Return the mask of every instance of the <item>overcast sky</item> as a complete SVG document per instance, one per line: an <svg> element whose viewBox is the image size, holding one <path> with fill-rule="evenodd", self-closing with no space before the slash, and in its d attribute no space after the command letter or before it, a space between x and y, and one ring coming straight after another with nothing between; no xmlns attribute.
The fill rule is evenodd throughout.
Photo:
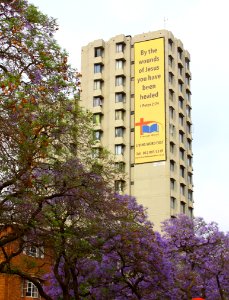
<svg viewBox="0 0 229 300"><path fill-rule="evenodd" d="M184 47L191 53L191 64L192 80L191 84L192 96L193 145L194 185L195 216L201 216L208 221L216 221L222 230L229 231L229 202L228 198L229 180L229 96L228 90L229 86L229 36L228 32L229 24L228 10L229 4L228 0L140 0L85 0L81 1L73 0L28 0L39 7L42 12L57 19L60 27L56 37L60 45L69 52L71 64L80 70L80 57L81 47L92 41L100 38L107 40L116 35L121 34L134 36L136 34L163 29L171 30L175 37L182 40Z"/></svg>

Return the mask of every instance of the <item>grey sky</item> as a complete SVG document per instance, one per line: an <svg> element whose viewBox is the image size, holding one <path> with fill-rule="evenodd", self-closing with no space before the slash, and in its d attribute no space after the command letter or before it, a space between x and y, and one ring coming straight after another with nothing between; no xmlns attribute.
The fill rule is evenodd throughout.
<svg viewBox="0 0 229 300"><path fill-rule="evenodd" d="M222 230L229 230L229 204L228 197L229 161L228 157L229 149L229 98L228 94L229 66L229 45L228 30L229 26L228 9L229 4L227 0L141 0L85 0L81 1L73 0L29 0L39 7L42 12L58 19L60 29L56 37L61 46L69 52L72 65L80 70L80 57L81 47L93 40L102 38L106 40L118 34L133 35L164 28L173 32L176 37L182 40L184 47L191 53L192 89L192 104L194 168L194 185L195 215L204 217L208 221L216 221Z"/></svg>

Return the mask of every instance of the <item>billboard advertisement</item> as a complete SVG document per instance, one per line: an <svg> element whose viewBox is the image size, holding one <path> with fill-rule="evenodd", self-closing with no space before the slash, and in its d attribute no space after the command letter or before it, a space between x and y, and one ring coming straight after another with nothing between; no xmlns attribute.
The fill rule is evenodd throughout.
<svg viewBox="0 0 229 300"><path fill-rule="evenodd" d="M164 38L159 38L151 40L135 43L134 47L135 65L134 69L135 73L135 164L142 163L162 161L166 159L165 148L166 150L165 139L165 80L164 43Z"/></svg>

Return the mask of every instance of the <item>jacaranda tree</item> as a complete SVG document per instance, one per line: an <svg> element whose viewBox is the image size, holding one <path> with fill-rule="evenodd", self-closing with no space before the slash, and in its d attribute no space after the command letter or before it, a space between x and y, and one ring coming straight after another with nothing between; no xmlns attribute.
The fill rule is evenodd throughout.
<svg viewBox="0 0 229 300"><path fill-rule="evenodd" d="M158 234L153 231L152 224L148 222L143 207L137 204L135 199L128 196L115 195L115 201L123 210L127 207L128 211L119 214L119 222L114 223L114 216L110 215L113 220L110 227L108 219L104 224L109 225L105 227L101 226L101 222L105 220L98 220L100 224L95 225L95 235L91 234L92 230L90 227L89 236L87 232L80 232L76 223L74 226L75 236L72 231L72 237L76 236L74 242L65 240L64 247L66 251L66 244L71 243L68 251L58 259L59 264L54 266L53 271L47 276L51 283L47 288L47 292L51 295L53 299L160 299L173 299L169 289L172 285L171 278L171 265L165 254L165 243ZM95 212L91 215L90 220L94 220ZM66 290L68 290L68 294L66 297ZM71 222L71 230L73 223Z"/></svg>
<svg viewBox="0 0 229 300"><path fill-rule="evenodd" d="M220 231L216 223L207 223L201 218L197 218L191 219L184 215L180 215L178 218L169 220L164 223L164 231L167 244L167 249L168 257L173 266L173 278L174 288L176 291L178 299L191 299L197 297L201 297L205 299L224 300L229 299L229 235Z"/></svg>
<svg viewBox="0 0 229 300"><path fill-rule="evenodd" d="M54 267L51 273L46 276L51 283L47 288L47 292L54 299L170 299L168 300L198 298L220 300L228 299L229 291L228 279L229 275L229 235L219 231L217 224L213 223L207 223L201 218L191 219L183 214L164 222L163 235L153 232L152 225L147 220L143 208L136 204L135 200L126 196L117 196L120 202L127 201L130 212L135 215L135 222L122 219L119 227L111 228L105 228L95 235L88 237L85 249L90 250L81 252L73 248L75 260L66 266L65 258L60 259L58 268ZM69 295L65 298L62 286L59 281L67 282Z"/></svg>

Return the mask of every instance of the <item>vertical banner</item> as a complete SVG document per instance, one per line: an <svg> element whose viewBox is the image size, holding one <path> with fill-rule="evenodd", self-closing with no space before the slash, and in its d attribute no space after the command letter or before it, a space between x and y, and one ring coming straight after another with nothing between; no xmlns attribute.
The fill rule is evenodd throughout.
<svg viewBox="0 0 229 300"><path fill-rule="evenodd" d="M155 162L165 160L166 158L165 147L166 149L165 141L165 80L164 76L165 71L164 52L164 38L160 38L156 39L137 43L134 44L135 65L135 163Z"/></svg>

